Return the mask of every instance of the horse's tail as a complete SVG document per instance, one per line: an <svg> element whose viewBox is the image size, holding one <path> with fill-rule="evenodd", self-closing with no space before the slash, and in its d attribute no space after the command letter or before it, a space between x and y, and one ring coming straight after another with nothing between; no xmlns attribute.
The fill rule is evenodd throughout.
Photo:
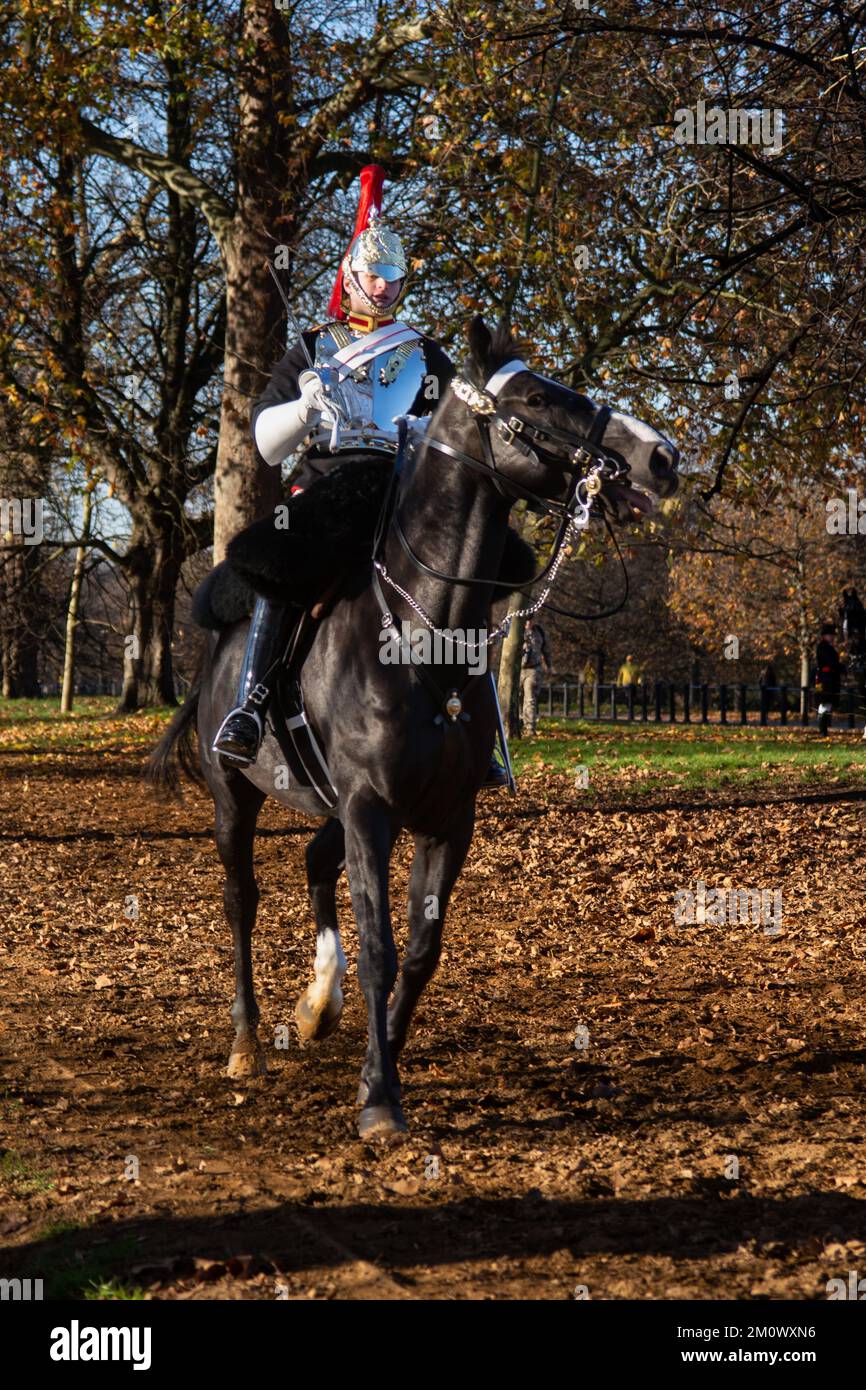
<svg viewBox="0 0 866 1390"><path fill-rule="evenodd" d="M179 771L201 784L203 780L193 744L194 727L201 690L201 676L198 674L183 705L175 713L159 743L153 751L146 766L145 776L152 785L162 790L177 793L179 789Z"/></svg>

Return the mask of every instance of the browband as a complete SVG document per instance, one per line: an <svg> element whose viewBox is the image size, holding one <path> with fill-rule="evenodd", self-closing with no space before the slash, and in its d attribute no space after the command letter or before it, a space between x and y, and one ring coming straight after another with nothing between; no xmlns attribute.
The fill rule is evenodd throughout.
<svg viewBox="0 0 866 1390"><path fill-rule="evenodd" d="M521 359L512 359L497 370L485 386L486 392L495 397L504 386L509 378L518 373L531 370Z"/></svg>

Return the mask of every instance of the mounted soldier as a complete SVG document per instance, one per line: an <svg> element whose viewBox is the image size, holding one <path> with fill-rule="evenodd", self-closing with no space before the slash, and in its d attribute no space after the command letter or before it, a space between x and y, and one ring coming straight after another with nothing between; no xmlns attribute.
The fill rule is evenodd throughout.
<svg viewBox="0 0 866 1390"><path fill-rule="evenodd" d="M325 322L301 334L274 369L271 379L252 411L252 432L259 452L270 465L278 466L293 453L297 460L290 476L292 496L312 487L336 466L378 459L391 466L398 444L396 417L407 415L423 420L433 413L456 369L437 342L396 317L409 282L406 254L400 239L380 217L384 169L373 164L360 171L361 194L354 233L338 272ZM288 605L257 596L241 671L236 705L221 723L212 750L234 766L246 767L255 763L264 734L264 720L273 690L263 680L288 640ZM494 756L485 786L502 786L508 782L505 771Z"/></svg>
<svg viewBox="0 0 866 1390"><path fill-rule="evenodd" d="M315 978L298 999L295 1016L303 1043L326 1038L339 1025L347 963L340 936L336 885L346 870L359 940L357 979L367 1007L367 1046L358 1093L358 1132L363 1139L386 1139L404 1131L399 1064L416 1006L439 961L449 900L471 845L478 797L500 725L490 673L469 669L469 660L453 664L447 686L422 663L383 661L382 631L389 646L409 647L401 633L408 609L428 635L483 630L498 588L513 586L513 572L502 579L511 511L520 500L533 505L556 526L551 558L516 584L521 590L546 583L521 616L531 616L546 603L567 550L567 536L585 531L599 496L629 517L676 489L678 450L659 431L532 370L506 324L491 333L479 315L468 329L468 357L403 468L415 431L400 420L399 448L369 535L336 594L317 617L318 598L305 608L315 635L296 679L282 677L260 754L253 766L239 767L211 752L221 714L235 690L247 640L249 604L231 618L211 574L213 624L196 681L149 761L150 777L161 787L173 784L178 766L193 770L191 736L197 733L200 771L213 797L215 843L225 871L224 903L234 942L235 988L228 1076L249 1079L267 1067L253 977L252 943L259 897L254 856L258 816L269 797L302 814L325 817L306 849L307 884L316 926ZM229 544L225 574L274 579L272 597L308 602L356 539L359 466L336 469L296 498L291 515L299 524L284 547L270 516L252 524ZM401 969L392 925L390 865L402 829L414 838L414 854L407 897L408 939ZM353 504L336 553L329 540L331 484L345 474ZM284 702L295 706L310 756L319 758L321 777L288 741ZM282 558L304 534L303 513L313 497L318 517L298 555ZM484 638L488 645L506 630L506 620ZM260 552L274 552L263 569Z"/></svg>

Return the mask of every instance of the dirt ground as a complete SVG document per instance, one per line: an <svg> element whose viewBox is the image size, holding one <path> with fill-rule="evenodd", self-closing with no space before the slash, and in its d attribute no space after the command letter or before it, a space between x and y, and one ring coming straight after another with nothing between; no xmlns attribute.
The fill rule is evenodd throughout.
<svg viewBox="0 0 866 1390"><path fill-rule="evenodd" d="M139 782L140 754L119 742L114 751L84 749L31 762L18 752L0 753L0 882L3 902L0 1275L44 1277L47 1296L143 1294L156 1298L825 1299L827 1280L866 1268L866 1051L863 1010L866 976L863 793L830 792L823 802L773 792L773 800L585 810L566 777L524 777L518 796L483 795L475 843L450 909L442 966L425 996L401 1067L409 1138L383 1150L356 1138L354 1104L366 1030L355 970L357 943L345 886L340 887L348 970L344 1019L332 1039L301 1051L292 1025L295 999L310 977L315 938L303 880L303 848L312 823L268 806L257 861L262 898L254 955L264 1038L270 1045L268 1077L242 1085L223 1076L231 1038L232 952L221 909L221 875L210 838L210 805L194 787L180 804L162 804ZM675 925L675 893L697 884L781 890L785 915L779 935L753 923ZM402 839L395 854L393 902L401 941L410 841Z"/></svg>

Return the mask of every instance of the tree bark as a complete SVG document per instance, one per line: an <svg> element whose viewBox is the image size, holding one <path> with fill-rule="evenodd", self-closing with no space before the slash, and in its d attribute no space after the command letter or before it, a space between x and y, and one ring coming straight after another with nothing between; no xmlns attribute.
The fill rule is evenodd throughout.
<svg viewBox="0 0 866 1390"><path fill-rule="evenodd" d="M78 622L81 586L89 536L92 511L92 483L84 491L83 504L82 531L82 543L76 550L67 613L64 659L60 711L64 714L71 713L73 708L75 659L75 644Z"/></svg>
<svg viewBox="0 0 866 1390"><path fill-rule="evenodd" d="M280 469L268 466L257 454L250 431L250 410L267 383L266 356L262 345L273 341L280 314L271 278L264 269L264 259L274 250L264 235L255 230L265 219L261 208L254 219L251 208L244 214L253 220L253 226L240 224L226 255L226 351L214 493L214 564L224 559L227 544L240 528L276 507L280 494Z"/></svg>
<svg viewBox="0 0 866 1390"><path fill-rule="evenodd" d="M176 589L183 559L170 533L155 537L134 526L133 537L126 558L126 575L130 593L131 611L130 629L124 640L123 686L116 712L125 713L147 705L173 705L177 703L173 674L172 641Z"/></svg>
<svg viewBox="0 0 866 1390"><path fill-rule="evenodd" d="M796 572L796 579L799 610L799 622L798 641L800 660L800 681L801 689L799 702L801 718L805 716L808 697L803 691L808 691L810 683L811 659L811 648L807 589L806 582L805 559L802 549L797 553Z"/></svg>
<svg viewBox="0 0 866 1390"><path fill-rule="evenodd" d="M2 606L0 613L0 663L2 667L2 693L4 698L33 698L40 694L38 672L39 633L36 628L39 605L37 583L31 573L36 561L37 546L20 545L0 554L0 599Z"/></svg>
<svg viewBox="0 0 866 1390"><path fill-rule="evenodd" d="M525 618L515 618L503 643L497 686L506 732L509 737L520 737L519 707L521 659L525 626ZM514 613L524 602L524 596L518 592L509 597L508 614Z"/></svg>
<svg viewBox="0 0 866 1390"><path fill-rule="evenodd" d="M257 454L250 432L250 410L264 388L271 364L284 348L281 303L275 286L263 263L280 243L291 246L296 232L291 211L303 192L304 174L287 166L288 139L278 116L291 107L291 91L284 57L285 24L272 0L247 0L243 10L243 47L251 56L239 71L237 162L237 195L230 232L223 246L226 278L226 344L219 439L215 473L214 564L223 560L228 542L239 529L272 509L280 498L280 469L269 467ZM285 194L297 178L299 185L297 199Z"/></svg>

